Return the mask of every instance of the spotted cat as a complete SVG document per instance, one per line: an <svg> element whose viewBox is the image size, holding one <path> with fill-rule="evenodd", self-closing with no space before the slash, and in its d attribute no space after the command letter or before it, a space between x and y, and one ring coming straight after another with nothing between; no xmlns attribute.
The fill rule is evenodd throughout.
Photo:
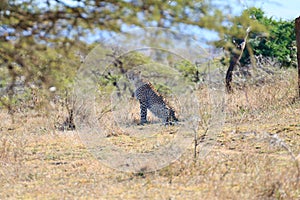
<svg viewBox="0 0 300 200"><path fill-rule="evenodd" d="M163 123L167 125L168 124L173 124L173 122L178 122L178 120L176 116L175 117L175 112L173 108L167 104L166 100L157 92L151 83L146 81L141 78L141 73L139 72L132 72L132 71L127 73L127 77L132 84L134 85L135 89L135 97L139 100L140 104L140 116L141 118L140 123L141 125L147 123L147 109L148 109L157 117L163 120Z"/></svg>

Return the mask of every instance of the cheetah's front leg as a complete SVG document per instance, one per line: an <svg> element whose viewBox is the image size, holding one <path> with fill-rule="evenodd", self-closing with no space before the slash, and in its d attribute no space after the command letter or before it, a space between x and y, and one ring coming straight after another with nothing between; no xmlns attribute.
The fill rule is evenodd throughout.
<svg viewBox="0 0 300 200"><path fill-rule="evenodd" d="M147 107L144 103L140 101L140 118L141 116L140 124L143 125L145 123L147 123Z"/></svg>

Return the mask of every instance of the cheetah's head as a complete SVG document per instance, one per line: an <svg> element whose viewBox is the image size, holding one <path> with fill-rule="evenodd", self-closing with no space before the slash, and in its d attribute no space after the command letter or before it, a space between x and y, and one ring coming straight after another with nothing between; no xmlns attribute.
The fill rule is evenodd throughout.
<svg viewBox="0 0 300 200"><path fill-rule="evenodd" d="M126 74L127 79L132 83L135 85L140 81L142 80L141 73L141 71L128 71Z"/></svg>

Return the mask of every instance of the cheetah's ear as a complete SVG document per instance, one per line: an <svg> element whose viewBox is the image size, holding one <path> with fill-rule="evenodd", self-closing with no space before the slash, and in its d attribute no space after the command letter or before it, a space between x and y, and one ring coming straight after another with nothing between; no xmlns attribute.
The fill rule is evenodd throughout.
<svg viewBox="0 0 300 200"><path fill-rule="evenodd" d="M142 76L142 71L140 70L139 69L136 73L136 74L140 79Z"/></svg>

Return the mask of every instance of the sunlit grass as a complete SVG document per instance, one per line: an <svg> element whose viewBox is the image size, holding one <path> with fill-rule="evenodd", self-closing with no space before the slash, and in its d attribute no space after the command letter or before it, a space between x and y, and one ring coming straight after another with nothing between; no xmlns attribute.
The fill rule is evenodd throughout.
<svg viewBox="0 0 300 200"><path fill-rule="evenodd" d="M125 173L114 170L100 163L85 147L76 132L56 130L53 124L64 118L54 117L61 114L65 111L55 109L46 115L42 112L14 113L15 120L13 124L9 115L4 109L0 112L0 199L34 199L60 199L64 198L93 199L213 199L296 199L300 198L299 172L296 164L300 161L300 103L295 97L296 82L288 78L259 86L249 86L242 89L236 89L234 94L227 96L226 122L221 132L217 135L216 144L207 156L194 158L192 143L181 158L165 168L149 173ZM152 148L151 144L168 142L174 135L158 131L148 142L142 138L138 139L117 130L118 134L107 135L112 145L117 145L125 150L139 152ZM284 145L294 154L295 160L291 155ZM205 98L200 101L206 102Z"/></svg>

